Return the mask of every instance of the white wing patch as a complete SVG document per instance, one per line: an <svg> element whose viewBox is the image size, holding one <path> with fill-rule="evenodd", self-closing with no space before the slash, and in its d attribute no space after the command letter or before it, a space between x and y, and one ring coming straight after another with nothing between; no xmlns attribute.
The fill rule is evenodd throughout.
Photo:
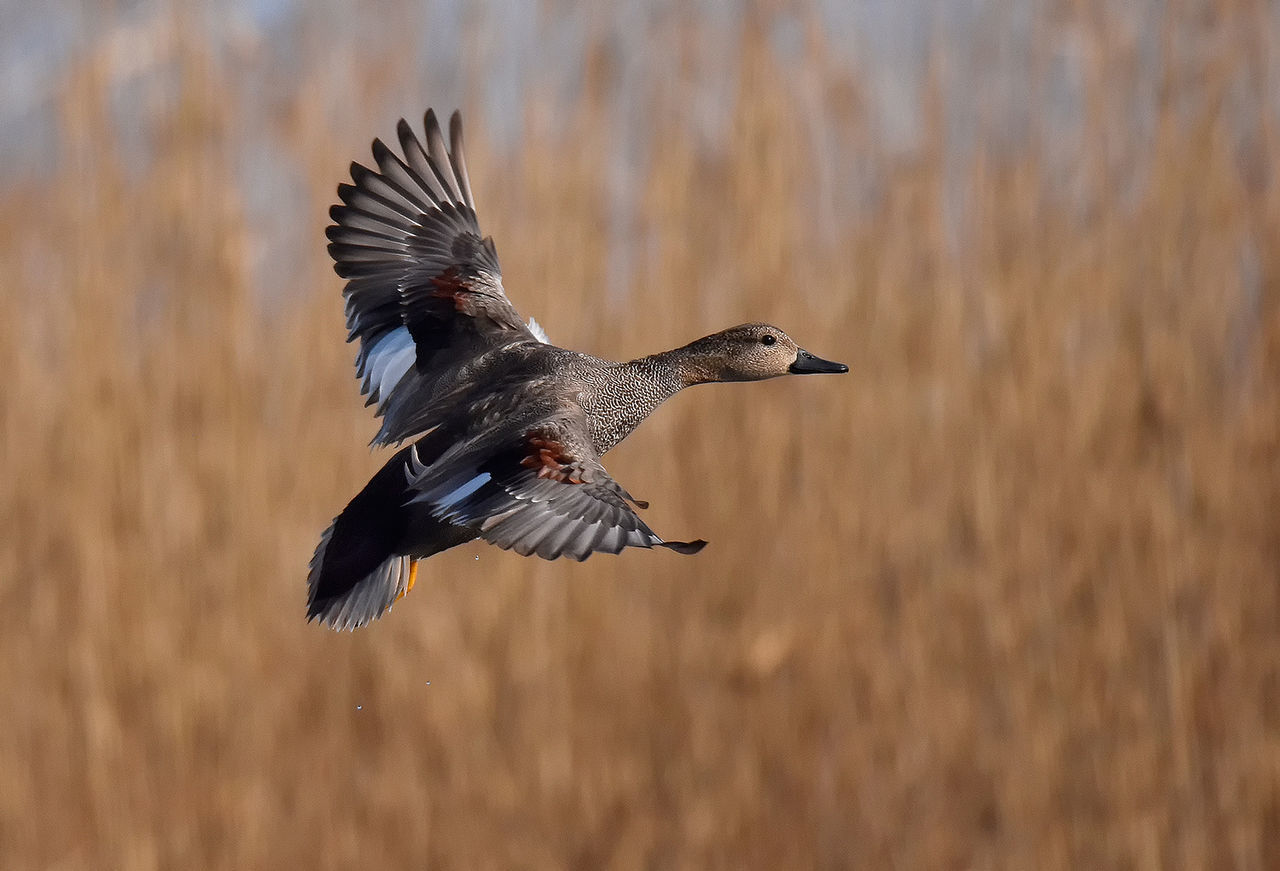
<svg viewBox="0 0 1280 871"><path fill-rule="evenodd" d="M365 376L366 392L383 402L413 364L416 358L416 348L407 327L399 327L387 333L371 348L365 360Z"/></svg>
<svg viewBox="0 0 1280 871"><path fill-rule="evenodd" d="M539 342L550 345L550 341L543 328L535 319L531 317L528 322L528 327L530 331Z"/></svg>
<svg viewBox="0 0 1280 871"><path fill-rule="evenodd" d="M483 472L464 483L445 495L435 503L436 508L440 510L448 509L473 493L491 479L490 473Z"/></svg>

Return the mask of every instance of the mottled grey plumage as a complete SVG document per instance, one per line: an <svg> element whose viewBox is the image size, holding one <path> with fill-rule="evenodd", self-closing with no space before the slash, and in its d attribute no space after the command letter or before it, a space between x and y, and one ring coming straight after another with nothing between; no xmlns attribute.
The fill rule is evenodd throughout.
<svg viewBox="0 0 1280 871"><path fill-rule="evenodd" d="M548 344L535 324L525 325L504 293L494 243L480 234L463 156L460 116L452 116L448 149L433 112L426 112L424 147L403 120L397 128L403 159L375 139L373 152L379 171L352 164L352 185L341 185L327 233L336 270L344 279L349 340L360 339L356 365L363 392L383 420L374 444L413 443L397 452L325 531L310 566L308 615L336 628L356 628L379 616L414 585L417 560L476 537L527 556L585 558L594 552L618 553L625 547L660 547L695 554L706 542L664 542L634 512L642 504L611 478L599 460L666 399L690 385L715 381L758 380L790 373L847 371L847 367L811 356L776 327L758 323L733 327L676 349L625 363L611 362Z"/></svg>

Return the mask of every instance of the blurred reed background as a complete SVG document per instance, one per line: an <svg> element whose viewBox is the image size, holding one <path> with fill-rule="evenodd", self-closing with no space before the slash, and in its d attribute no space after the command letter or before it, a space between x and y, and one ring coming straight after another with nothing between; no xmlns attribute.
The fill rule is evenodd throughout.
<svg viewBox="0 0 1280 871"><path fill-rule="evenodd" d="M1280 440L1280 139L1280 15L1266 2L1069 2L600 5L589 16L564 3L301 4L244 0L202 10L160 3L31 5L0 3L0 372L0 599L8 627L0 636L0 836L6 868L1272 868L1280 866ZM496 238L510 297L562 344L613 357L637 356L746 319L774 320L815 352L851 363L850 376L697 389L675 399L608 459L613 474L644 499L659 533L712 540L698 558L644 552L549 564L473 544L429 561L414 592L373 628L342 636L304 623L304 573L318 533L384 459L364 449L375 423L360 402L322 231L348 162L424 107L463 108L481 225Z"/></svg>

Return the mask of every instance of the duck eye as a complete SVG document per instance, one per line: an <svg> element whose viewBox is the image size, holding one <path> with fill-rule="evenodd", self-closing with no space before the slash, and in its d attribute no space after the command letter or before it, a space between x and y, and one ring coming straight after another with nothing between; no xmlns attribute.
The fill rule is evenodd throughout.
<svg viewBox="0 0 1280 871"><path fill-rule="evenodd" d="M769 334L765 334L760 340L763 345L770 346L775 344L776 339L773 335Z"/></svg>

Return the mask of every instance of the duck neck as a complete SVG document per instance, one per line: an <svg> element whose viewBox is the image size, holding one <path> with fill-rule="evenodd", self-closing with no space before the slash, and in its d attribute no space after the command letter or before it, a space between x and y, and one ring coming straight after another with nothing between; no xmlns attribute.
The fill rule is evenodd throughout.
<svg viewBox="0 0 1280 871"><path fill-rule="evenodd" d="M664 400L687 387L709 382L714 380L706 366L702 365L697 357L689 353L689 347L685 346L634 360L624 365L631 368L639 377L659 387Z"/></svg>
<svg viewBox="0 0 1280 871"><path fill-rule="evenodd" d="M593 421L593 436L598 451L602 453L613 447L629 434L662 403L685 387L702 382L687 370L673 350L610 366L607 385L595 392L593 404L598 405L597 413L589 416Z"/></svg>

